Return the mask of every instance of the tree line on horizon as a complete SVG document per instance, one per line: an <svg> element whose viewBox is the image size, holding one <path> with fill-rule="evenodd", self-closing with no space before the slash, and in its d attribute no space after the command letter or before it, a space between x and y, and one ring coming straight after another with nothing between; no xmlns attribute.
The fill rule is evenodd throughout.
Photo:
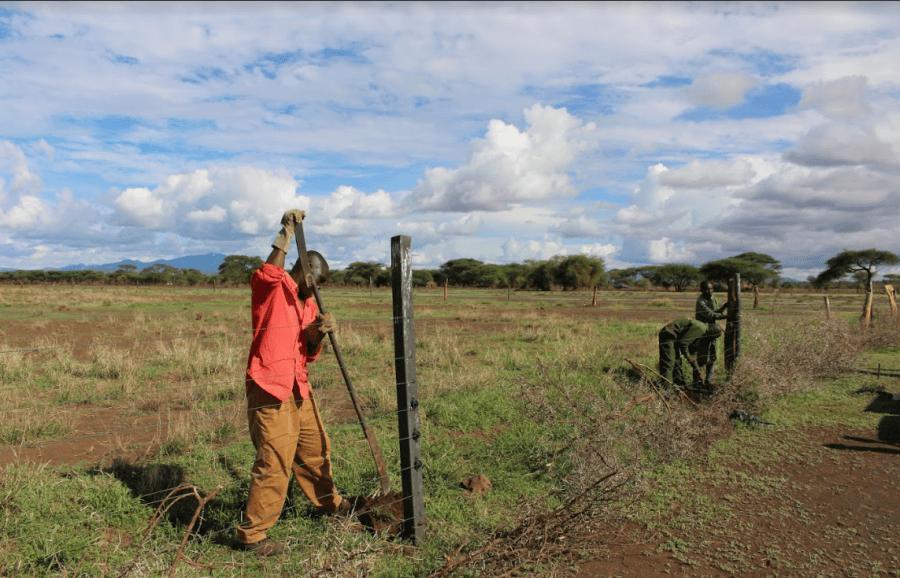
<svg viewBox="0 0 900 578"><path fill-rule="evenodd" d="M860 251L844 251L829 259L820 275L800 281L781 278L782 263L768 254L747 252L695 266L687 263L674 263L607 270L603 259L586 255L557 256L544 260L527 260L521 263L493 264L470 258L452 259L433 269L414 269L413 284L418 287L449 285L456 287L502 288L543 291L589 289L595 287L623 289L644 289L661 288L679 292L695 286L705 279L722 286L737 273L749 288L798 286L820 289L839 286L870 289L879 266L900 264L900 257L889 251L869 249ZM27 270L0 272L0 282L29 284L46 283L195 286L202 285L236 286L247 282L252 272L262 265L262 258L243 255L228 255L220 265L217 274L207 275L197 269L182 269L163 264L155 264L140 270L133 265L123 265L113 272L90 270L71 271ZM340 286L385 287L391 284L390 269L384 264L374 261L350 263L346 268L332 271L326 284ZM887 283L900 283L900 274L883 275Z"/></svg>

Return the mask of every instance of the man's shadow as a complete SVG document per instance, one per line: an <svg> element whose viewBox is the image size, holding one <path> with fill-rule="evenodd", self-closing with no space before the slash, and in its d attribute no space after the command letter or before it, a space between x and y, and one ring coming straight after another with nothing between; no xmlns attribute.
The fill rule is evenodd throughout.
<svg viewBox="0 0 900 578"><path fill-rule="evenodd" d="M827 448L849 451L863 451L893 455L900 455L900 399L895 399L892 394L883 391L877 392L876 396L863 411L871 413L887 414L880 419L877 428L877 439L872 439L854 436L843 436L844 439L871 445L824 444Z"/></svg>
<svg viewBox="0 0 900 578"><path fill-rule="evenodd" d="M93 473L113 476L125 485L134 496L140 499L142 503L154 510L154 516L158 513L174 527L183 528L189 524L200 504L192 489L183 467L178 464L133 462L122 458L115 458L108 467L94 469ZM213 542L226 543L231 539L231 529L241 513L243 505L238 496L246 494L246 486L241 494L241 488L225 493L221 493L207 503L203 510L201 518L191 532L198 535L212 535Z"/></svg>

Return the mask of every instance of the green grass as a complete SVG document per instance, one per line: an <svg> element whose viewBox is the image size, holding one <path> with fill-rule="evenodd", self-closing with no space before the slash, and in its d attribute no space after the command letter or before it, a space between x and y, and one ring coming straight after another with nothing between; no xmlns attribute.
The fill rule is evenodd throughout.
<svg viewBox="0 0 900 578"><path fill-rule="evenodd" d="M654 365L656 332L663 322L693 311L694 293L600 292L597 308L589 308L590 293L514 293L508 302L505 290L452 290L446 303L440 289L416 291L417 344L428 533L426 541L414 551L392 540L352 530L338 521L311 517L302 495L292 490L283 516L271 534L289 545L291 553L276 567L227 543L242 513L254 452L245 430L243 371L250 336L247 289L91 288L14 288L5 295L0 317L30 335L51 335L62 349L42 357L22 354L0 358L0 389L27 386L38 395L10 397L5 408L23 417L0 428L0 443L11 444L59 440L71 434L70 419L99 407L120 407L123 422L157 414L169 427L141 463L46 467L25 463L6 466L0 477L0 574L114 574L130 567L139 575L164 574L172 562L192 507L186 501L144 538L144 531L166 489L185 481L218 496L205 510L200 532L189 541L184 554L212 570L180 564L180 575L305 574L337 562L335 573L391 577L422 576L441 565L448 554L515 524L524 504L552 507L560 502L594 450L608 452L637 472L649 492L628 511L635 521L664 530L701 528L729 516L727 507L684 489L725 483L736 475L726 466L738 459L759 464L790 453L775 432L836 423L871 425L872 416L858 414L864 400L848 394L866 380L845 377L771 400L763 416L778 425L770 431L741 428L713 445L705 459L663 459L664 452L637 435L659 418L652 408L640 406L610 420L639 390L624 369L623 356ZM325 288L323 296L339 322L339 341L390 468L392 486L400 488L394 393L390 292ZM332 356L327 353L311 368L311 380L327 402L322 409L332 441L336 482L346 494L371 493L377 486L371 457L356 423L336 423L344 388ZM490 477L494 490L483 497L467 496L458 483L474 473ZM791 313L821 319L821 296L796 296ZM738 480L760 492L778 492L780 480L760 475ZM897 367L898 349L871 352L863 363ZM695 545L671 535L665 548L688 560ZM765 325L770 311L746 314ZM47 420L50 407L67 413ZM683 512L671 518L672 503L679 503ZM47 305L65 302L68 312Z"/></svg>

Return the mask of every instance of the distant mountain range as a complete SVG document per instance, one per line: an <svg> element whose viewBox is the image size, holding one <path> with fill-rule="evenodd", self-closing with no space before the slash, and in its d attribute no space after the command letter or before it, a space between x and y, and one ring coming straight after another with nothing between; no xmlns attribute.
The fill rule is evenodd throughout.
<svg viewBox="0 0 900 578"><path fill-rule="evenodd" d="M152 265L163 264L182 269L196 269L206 274L213 274L218 272L218 267L227 255L216 253L210 253L201 255L192 255L169 259L159 259L149 262L127 259L112 263L98 264L80 264L70 265L52 269L65 271L86 270L92 270L108 272L114 271L125 265L132 265L141 270ZM0 268L0 271L12 271L16 269Z"/></svg>

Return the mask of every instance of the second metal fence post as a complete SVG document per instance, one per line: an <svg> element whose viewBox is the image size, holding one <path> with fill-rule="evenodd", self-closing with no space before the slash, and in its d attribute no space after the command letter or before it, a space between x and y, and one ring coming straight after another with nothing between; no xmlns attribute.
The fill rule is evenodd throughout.
<svg viewBox="0 0 900 578"><path fill-rule="evenodd" d="M415 344L412 297L411 240L409 236L395 236L391 240L392 291L396 378L404 520L403 525L403 536L419 544L424 536L425 517L424 513L423 466L420 456L420 427L418 409L419 404L416 377Z"/></svg>
<svg viewBox="0 0 900 578"><path fill-rule="evenodd" d="M726 371L730 379L734 370L737 360L740 355L741 329L741 289L740 274L736 272L732 280L730 279L728 285L728 308L725 333L724 339L725 343L725 361Z"/></svg>

